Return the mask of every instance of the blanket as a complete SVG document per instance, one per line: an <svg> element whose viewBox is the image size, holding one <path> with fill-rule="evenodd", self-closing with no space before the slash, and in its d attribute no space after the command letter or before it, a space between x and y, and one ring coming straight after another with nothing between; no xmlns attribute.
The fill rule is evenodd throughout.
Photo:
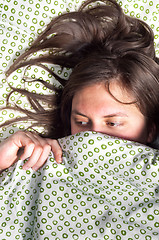
<svg viewBox="0 0 159 240"><path fill-rule="evenodd" d="M159 188L158 151L136 143L111 137L97 133L85 132L58 140L63 150L63 164L56 164L52 153L43 168L36 172L31 169L26 171L22 170L23 161L19 161L7 170L0 173L0 239L41 240L47 239L56 240L66 239L81 240L107 240L125 239L131 240L138 239L159 240ZM1 0L0 6L0 107L5 106L6 99L11 90L8 85L8 81L12 87L26 88L37 93L46 93L46 88L37 83L28 82L24 84L22 80L24 73L23 69L18 70L6 80L5 72L15 59L25 51L45 27L51 18L64 12L77 10L82 2L78 0L64 0L60 1L40 0ZM147 22L154 31L155 47L157 56L159 56L159 4L154 0L121 0L120 3L126 14L136 17ZM43 79L50 83L57 84L55 79L43 69L36 67L28 69L27 76ZM4 127L0 129L0 141L17 131L26 129L28 125L24 122L17 124L13 124L8 128ZM15 117L20 113L3 109L0 114L0 124ZM28 101L22 96L15 94L11 98L11 104L17 103L21 107L30 108ZM62 70L56 66L51 69L62 77L68 78L69 70Z"/></svg>
<svg viewBox="0 0 159 240"><path fill-rule="evenodd" d="M56 239L90 240L95 239L101 240L112 239L123 239L132 240L136 239L159 240L159 151L137 143L109 136L94 132L84 132L58 139L63 151L63 163L58 165L55 161L52 152L48 160L42 168L36 172L31 169L26 171L22 170L23 161L19 161L7 170L3 171L0 176L0 239L25 239L29 240Z"/></svg>
<svg viewBox="0 0 159 240"><path fill-rule="evenodd" d="M82 0L59 0L54 1L48 0L22 0L18 1L12 0L1 0L0 3L0 107L4 107L6 102L7 94L10 94L11 90L8 83L12 86L18 88L24 88L32 92L35 92L41 94L49 94L45 86L39 83L35 83L31 81L25 82L22 80L24 76L24 70L23 68L16 71L6 79L5 72L9 67L25 50L29 48L34 39L45 29L46 25L50 22L51 18L65 12L77 10L81 4ZM155 48L157 56L159 56L159 3L155 0L118 0L124 11L127 15L136 17L148 23L154 33ZM25 72L27 77L33 79L38 78L47 81L48 83L57 85L57 81L45 70L38 66L35 66ZM0 141L19 130L25 130L29 124L21 122L10 126L10 128L0 128ZM14 106L15 102L20 107L30 110L31 108L30 104L26 98L17 93L10 96L10 104ZM5 110L0 112L0 124L7 120L11 120L20 114L14 111ZM68 79L70 71L67 69L61 69L58 65L49 67L53 71L62 78ZM44 131L39 128L35 129L39 132Z"/></svg>

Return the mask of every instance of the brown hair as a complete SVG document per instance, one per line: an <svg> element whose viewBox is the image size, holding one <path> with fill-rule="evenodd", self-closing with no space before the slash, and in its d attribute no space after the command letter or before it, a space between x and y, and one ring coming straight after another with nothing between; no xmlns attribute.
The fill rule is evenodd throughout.
<svg viewBox="0 0 159 240"><path fill-rule="evenodd" d="M27 96L29 101L35 112L28 111L15 106L13 108L25 113L27 116L19 119L20 120L28 119L33 121L35 125L47 126L48 130L49 136L54 138L63 136L70 133L70 116L72 99L77 90L85 86L99 82L104 81L109 90L109 82L114 78L118 79L127 90L131 91L136 100L136 103L140 110L149 120L149 122L155 124L158 132L159 101L159 71L158 60L155 54L153 33L150 27L144 22L138 19L126 16L119 5L114 0L102 1L102 4L98 5L96 0L88 0L82 4L78 11L64 14L53 19L46 28L42 34L35 40L30 48L16 60L6 73L7 76L19 68L26 66L36 65L41 66L49 71L61 84L64 88L58 88L42 80L38 80L48 88L54 90L55 94L42 96L37 94L30 93L24 89L11 89L13 90L8 97L7 103L9 104L9 99L12 92L17 91ZM57 64L62 67L67 67L72 69L72 73L69 80L62 79L53 72L50 68L46 68L45 63ZM31 58L32 54L41 50L47 50L47 54L36 58ZM50 109L44 109L40 103L40 99L52 106ZM18 120L14 120L4 124L11 123ZM93 6L89 7L91 3Z"/></svg>
<svg viewBox="0 0 159 240"><path fill-rule="evenodd" d="M155 124L157 133L158 132L159 112L159 67L157 63L153 60L144 54L133 51L129 51L122 54L111 57L111 53L106 55L101 53L91 54L73 69L72 73L63 91L61 105L61 116L62 120L65 124L67 130L65 134L69 134L71 129L70 122L70 117L72 104L72 100L77 91L78 91L86 86L99 83L104 82L106 89L110 92L109 86L112 81L117 81L119 84L121 86L132 95L135 101L131 102L125 102L122 104L135 104L144 116L146 117L148 125L151 129L152 124ZM118 99L115 100L119 101Z"/></svg>

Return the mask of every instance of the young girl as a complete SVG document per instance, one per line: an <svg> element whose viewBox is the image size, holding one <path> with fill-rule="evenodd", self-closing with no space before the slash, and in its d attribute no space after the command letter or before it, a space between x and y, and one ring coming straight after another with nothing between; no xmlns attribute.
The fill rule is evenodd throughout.
<svg viewBox="0 0 159 240"><path fill-rule="evenodd" d="M74 134L83 131L95 131L114 136L135 141L155 147L159 131L159 69L158 60L155 55L153 32L147 24L137 19L126 16L122 11L119 5L115 1L110 0L103 4L88 9L89 4L96 1L90 0L82 4L78 12L67 13L53 19L42 34L36 39L28 51L18 58L6 73L8 77L14 71L21 67L35 65L46 67L43 63L59 64L62 67L68 67L73 69L68 81L61 79L48 69L47 69L62 85L63 89L52 86L47 86L53 90L56 94L44 96L27 92L26 90L16 89L13 88L13 92L17 91L27 96L35 112L31 112L16 106L6 108L18 110L26 114L28 120L32 120L34 123L32 127L36 125L47 127L47 131L45 135L41 136L29 131L21 132L17 132L0 144L0 169L6 169L19 159L19 155L22 160L29 158L22 168L27 169L31 167L36 170L44 164L51 150L53 151L55 158L59 164L62 160L62 151L56 139L70 134ZM34 58L30 58L32 54L44 49L47 50L48 54L40 57ZM40 103L40 99L44 101L52 108L44 109ZM1 126L10 124L18 120L14 119L15 120L6 123ZM50 49L53 54L49 54ZM25 120L20 118L19 121Z"/></svg>

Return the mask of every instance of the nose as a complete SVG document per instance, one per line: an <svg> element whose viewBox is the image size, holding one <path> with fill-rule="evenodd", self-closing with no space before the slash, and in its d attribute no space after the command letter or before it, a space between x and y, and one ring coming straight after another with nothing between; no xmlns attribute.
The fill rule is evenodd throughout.
<svg viewBox="0 0 159 240"><path fill-rule="evenodd" d="M93 123L91 127L90 131L101 132L99 133L104 133L104 130L102 126L98 123Z"/></svg>

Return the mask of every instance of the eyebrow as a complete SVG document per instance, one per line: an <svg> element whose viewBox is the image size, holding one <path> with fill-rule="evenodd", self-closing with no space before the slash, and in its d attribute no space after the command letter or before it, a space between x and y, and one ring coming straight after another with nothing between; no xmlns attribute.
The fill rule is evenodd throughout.
<svg viewBox="0 0 159 240"><path fill-rule="evenodd" d="M125 113L119 112L115 112L117 113L114 113L103 116L105 118L118 117L127 117L129 116ZM81 113L76 110L74 110L73 109L72 114L76 114L81 116L89 118L87 116Z"/></svg>

